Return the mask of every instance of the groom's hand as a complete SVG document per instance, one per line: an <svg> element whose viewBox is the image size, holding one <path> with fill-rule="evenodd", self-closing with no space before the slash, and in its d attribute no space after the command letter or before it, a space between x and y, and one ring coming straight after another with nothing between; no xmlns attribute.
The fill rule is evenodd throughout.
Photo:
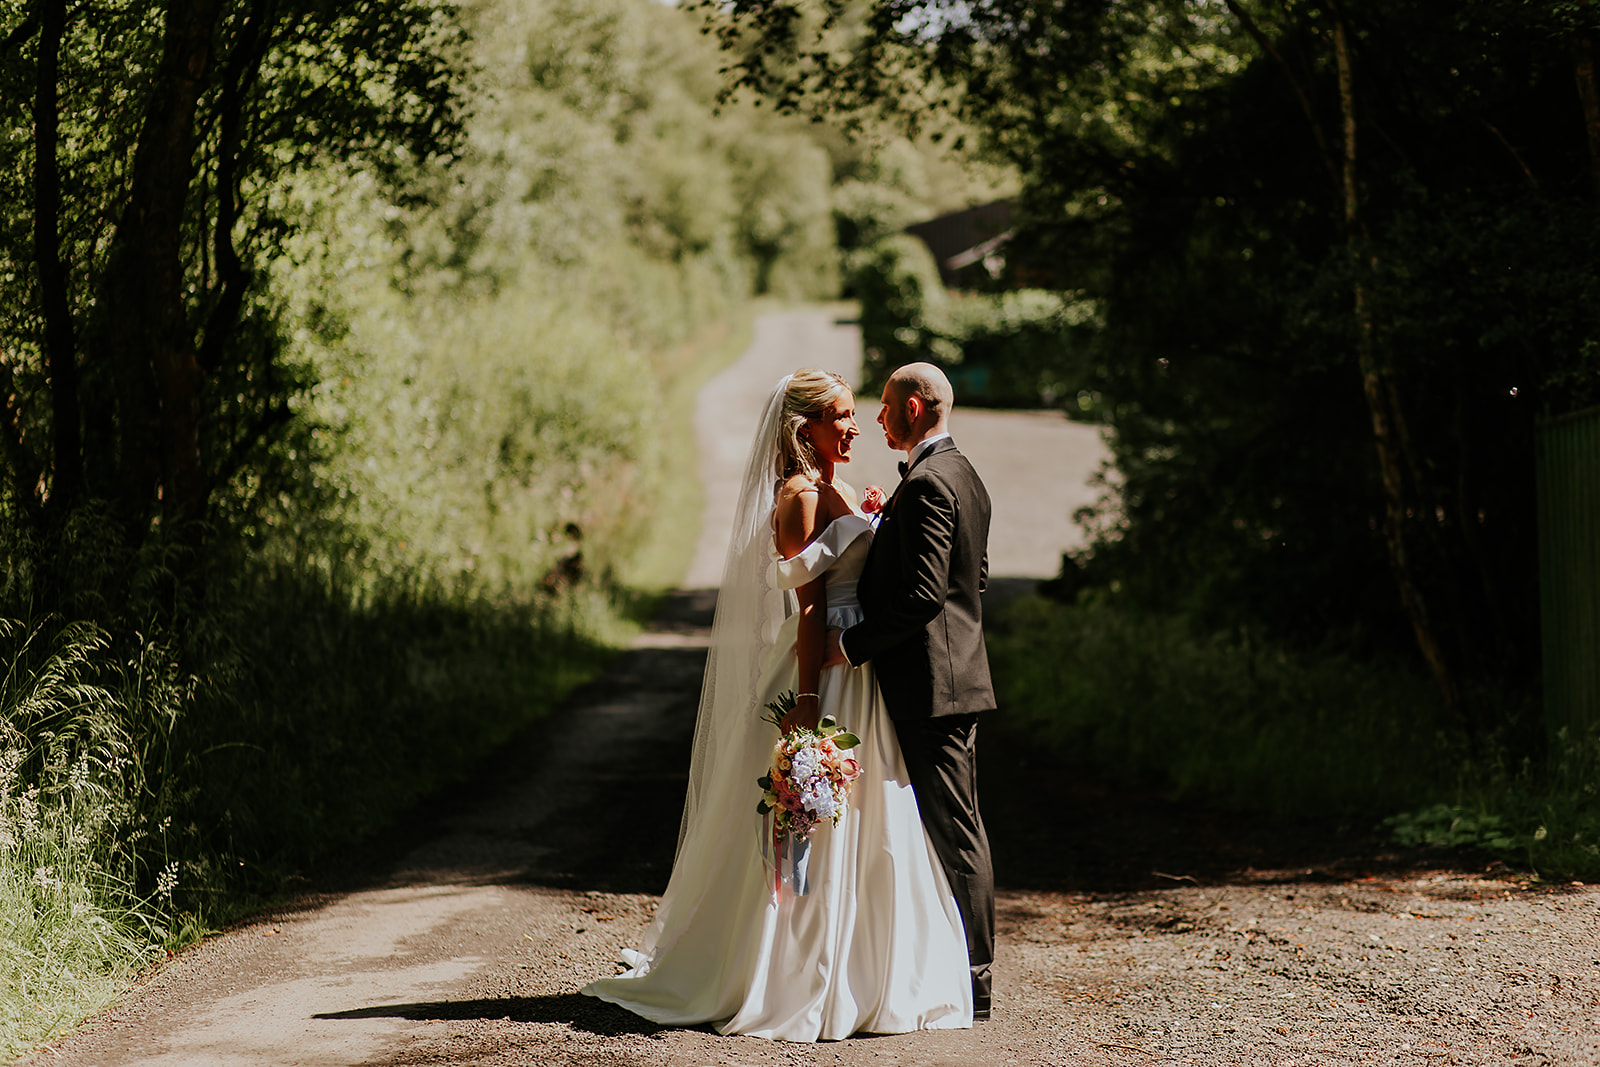
<svg viewBox="0 0 1600 1067"><path fill-rule="evenodd" d="M842 630L838 628L829 628L827 632L825 658L822 666L825 668L848 663L842 647Z"/></svg>

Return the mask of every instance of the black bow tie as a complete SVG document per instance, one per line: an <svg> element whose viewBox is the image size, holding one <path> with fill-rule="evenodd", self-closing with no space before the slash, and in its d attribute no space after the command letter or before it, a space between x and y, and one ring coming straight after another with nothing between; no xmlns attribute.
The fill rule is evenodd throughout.
<svg viewBox="0 0 1600 1067"><path fill-rule="evenodd" d="M908 473L908 465L906 461L902 461L897 464L898 474L903 478Z"/></svg>

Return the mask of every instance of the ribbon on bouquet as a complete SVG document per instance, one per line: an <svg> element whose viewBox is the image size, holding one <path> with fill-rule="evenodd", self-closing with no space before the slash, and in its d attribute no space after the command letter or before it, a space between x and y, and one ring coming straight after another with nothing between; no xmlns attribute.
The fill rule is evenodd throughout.
<svg viewBox="0 0 1600 1067"><path fill-rule="evenodd" d="M765 815L762 838L764 866L772 879L774 899L781 900L786 886L794 897L809 894L809 875L810 839L800 839L776 826L773 814Z"/></svg>

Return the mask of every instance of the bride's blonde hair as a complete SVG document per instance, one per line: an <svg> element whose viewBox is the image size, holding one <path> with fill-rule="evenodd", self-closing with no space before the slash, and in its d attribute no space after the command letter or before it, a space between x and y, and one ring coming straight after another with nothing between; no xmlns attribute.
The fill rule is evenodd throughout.
<svg viewBox="0 0 1600 1067"><path fill-rule="evenodd" d="M819 476L818 456L813 444L799 433L808 419L822 414L838 396L851 392L847 381L839 374L814 368L802 368L793 374L785 391L781 416L777 428L776 454L779 479L799 473L815 481Z"/></svg>

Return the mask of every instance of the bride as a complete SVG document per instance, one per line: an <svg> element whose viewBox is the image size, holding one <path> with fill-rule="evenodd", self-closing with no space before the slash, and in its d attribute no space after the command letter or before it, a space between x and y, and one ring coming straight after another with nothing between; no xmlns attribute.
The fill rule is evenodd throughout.
<svg viewBox="0 0 1600 1067"><path fill-rule="evenodd" d="M590 983L582 991L665 1025L714 1024L719 1032L791 1041L835 1040L859 1032L890 1033L971 1026L973 1009L965 935L946 877L924 831L891 721L869 665L823 667L826 628L850 626L861 618L855 590L873 528L851 488L834 475L858 437L853 396L843 377L805 368L779 382L764 411L747 466L719 597L691 759L689 785L674 870L640 951L625 950L628 971ZM852 752L862 766L841 821L814 831L804 877L776 879L763 854L758 780L766 771L778 733L762 716L765 703L791 689L800 695L782 727L813 726L826 715L862 740Z"/></svg>

